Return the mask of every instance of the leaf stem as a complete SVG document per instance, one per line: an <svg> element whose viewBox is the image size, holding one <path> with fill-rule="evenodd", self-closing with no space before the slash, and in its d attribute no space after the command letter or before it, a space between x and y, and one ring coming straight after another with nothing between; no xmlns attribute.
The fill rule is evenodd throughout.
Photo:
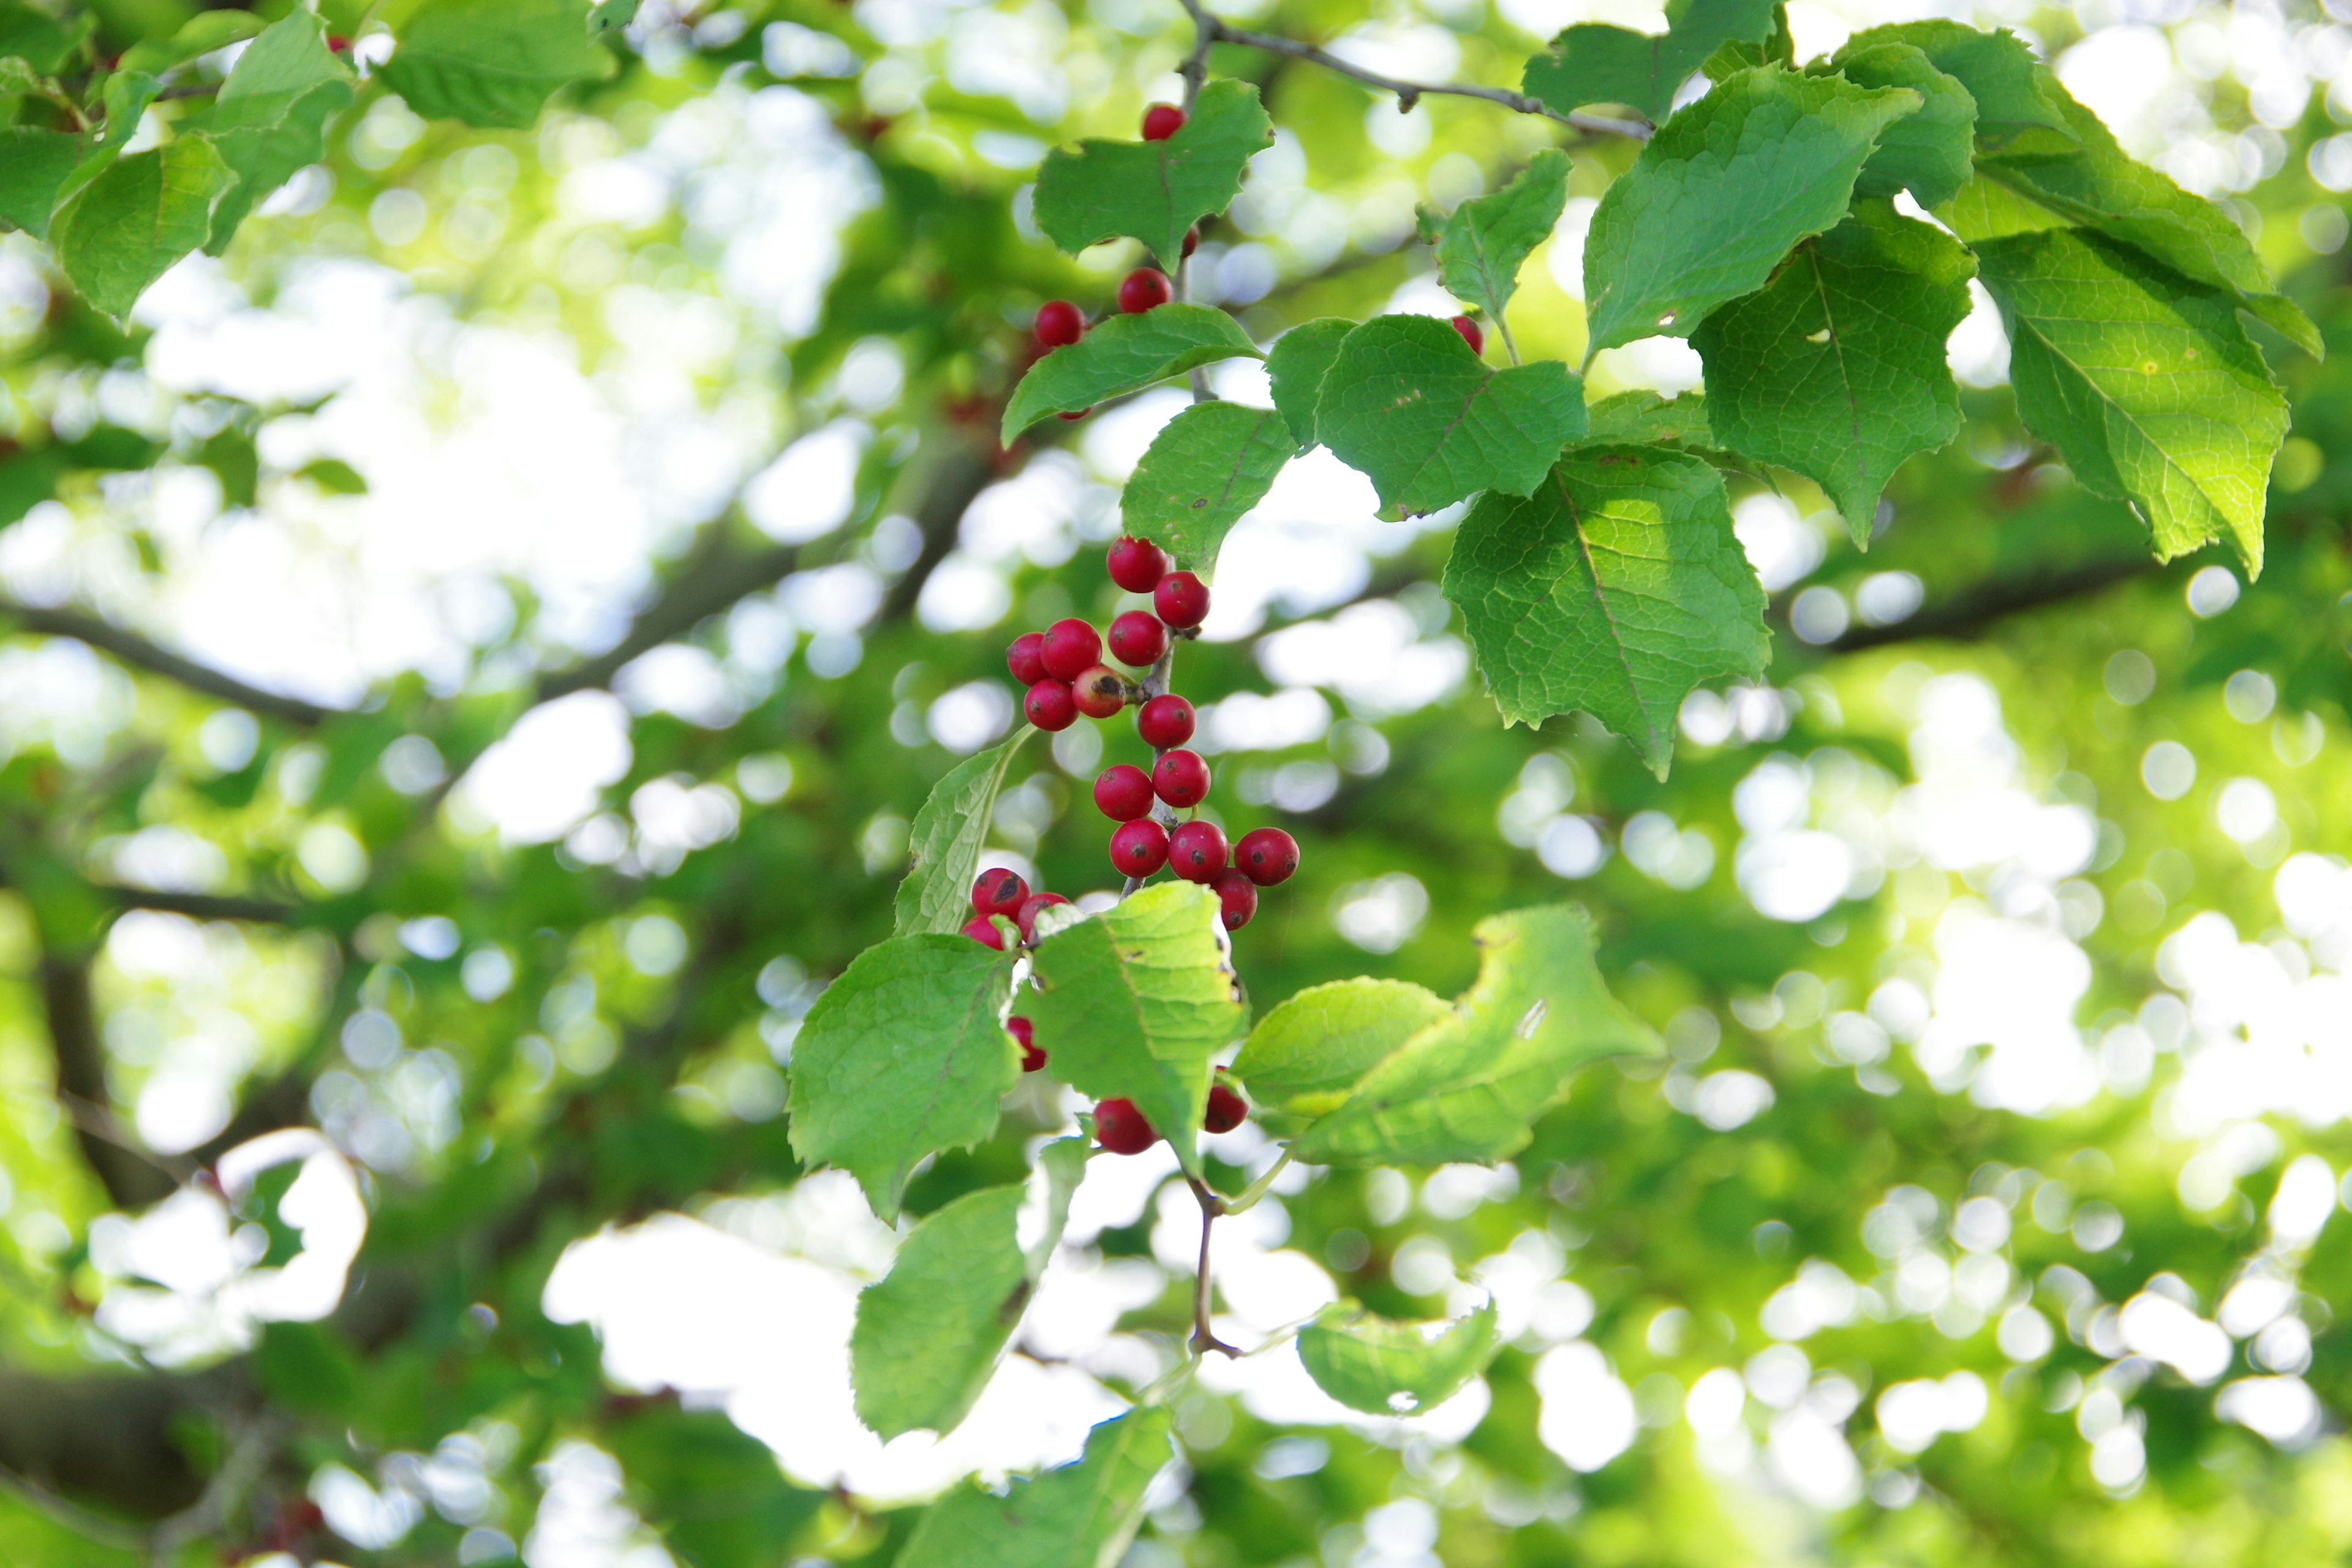
<svg viewBox="0 0 2352 1568"><path fill-rule="evenodd" d="M1236 1197L1223 1200L1222 1213L1240 1214L1255 1206L1271 1188L1274 1182L1292 1162L1292 1151L1285 1144L1277 1161L1264 1173L1254 1181Z"/></svg>
<svg viewBox="0 0 2352 1568"><path fill-rule="evenodd" d="M1230 1210L1227 1202L1198 1178L1186 1177L1200 1205L1202 1221L1194 1299L1194 1325L1191 1343L1196 1358L1203 1358L1212 1350L1238 1360L1244 1352L1216 1338L1211 1325L1212 1285L1211 1264L1211 1243L1213 1220Z"/></svg>
<svg viewBox="0 0 2352 1568"><path fill-rule="evenodd" d="M1496 310L1491 316L1504 344L1511 363L1515 367L1523 363L1522 358L1502 312Z"/></svg>

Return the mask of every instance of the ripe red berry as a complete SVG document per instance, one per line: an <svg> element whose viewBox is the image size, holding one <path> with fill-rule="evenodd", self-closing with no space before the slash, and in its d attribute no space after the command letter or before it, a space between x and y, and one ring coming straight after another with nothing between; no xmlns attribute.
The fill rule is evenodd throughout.
<svg viewBox="0 0 2352 1568"><path fill-rule="evenodd" d="M1147 109L1142 124L1142 138L1147 141L1164 141L1174 135L1188 121L1186 110L1174 105L1154 103Z"/></svg>
<svg viewBox="0 0 2352 1568"><path fill-rule="evenodd" d="M1019 636L1007 649L1007 666L1013 678L1026 687L1048 678L1044 662L1045 635L1033 631Z"/></svg>
<svg viewBox="0 0 2352 1568"><path fill-rule="evenodd" d="M1072 681L1100 660L1101 640L1092 625L1081 619L1066 618L1056 622L1044 634L1043 660L1046 674L1061 681Z"/></svg>
<svg viewBox="0 0 2352 1568"><path fill-rule="evenodd" d="M1190 700L1169 693L1148 700L1139 712L1138 728L1140 738L1157 751L1180 746L1192 738L1195 729L1195 712Z"/></svg>
<svg viewBox="0 0 2352 1568"><path fill-rule="evenodd" d="M1108 1152L1119 1154L1139 1154L1157 1142L1159 1136L1142 1111L1128 1098L1112 1098L1100 1100L1095 1109L1097 1136L1099 1145Z"/></svg>
<svg viewBox="0 0 2352 1568"><path fill-rule="evenodd" d="M1124 823L1112 836L1108 853L1112 863L1123 875L1140 879L1154 875L1169 861L1171 836L1158 821L1146 816Z"/></svg>
<svg viewBox="0 0 2352 1568"><path fill-rule="evenodd" d="M331 34L326 38L327 45L331 53L340 54L347 52L351 48L352 42L348 36Z"/></svg>
<svg viewBox="0 0 2352 1568"><path fill-rule="evenodd" d="M1230 1131L1248 1119L1250 1108L1244 1097L1230 1087L1221 1082L1213 1084L1208 1097L1203 1124L1203 1130L1213 1134Z"/></svg>
<svg viewBox="0 0 2352 1568"><path fill-rule="evenodd" d="M1189 258L1195 254L1199 244L1199 229L1197 226L1187 230L1181 247L1182 258Z"/></svg>
<svg viewBox="0 0 2352 1568"><path fill-rule="evenodd" d="M1072 412L1066 411L1058 413L1056 417L1066 422L1076 422L1085 419L1091 412L1091 407Z"/></svg>
<svg viewBox="0 0 2352 1568"><path fill-rule="evenodd" d="M1035 336L1039 344L1048 350L1076 343L1087 331L1084 316L1076 305L1065 300L1048 300L1038 311L1035 323Z"/></svg>
<svg viewBox="0 0 2352 1568"><path fill-rule="evenodd" d="M1048 678L1031 685L1024 703L1024 712L1030 722L1042 731L1057 731L1066 729L1075 721L1078 711L1070 686L1066 682Z"/></svg>
<svg viewBox="0 0 2352 1568"><path fill-rule="evenodd" d="M1125 612L1115 618L1108 628L1108 645L1114 658L1132 668L1148 668L1165 653L1170 639L1165 626L1149 611L1135 610Z"/></svg>
<svg viewBox="0 0 2352 1568"><path fill-rule="evenodd" d="M1154 792L1170 805L1180 809L1197 805L1210 792L1212 776L1209 767L1198 752L1186 749L1177 749L1165 752L1157 761L1151 773Z"/></svg>
<svg viewBox="0 0 2352 1568"><path fill-rule="evenodd" d="M1250 922L1257 910L1259 900L1257 889L1244 872L1238 869L1228 869L1219 875L1211 886L1220 900L1222 921L1227 930L1237 930Z"/></svg>
<svg viewBox="0 0 2352 1568"><path fill-rule="evenodd" d="M1477 322L1467 315L1457 315L1452 319L1451 324L1471 348L1474 353L1483 353L1484 337L1483 330Z"/></svg>
<svg viewBox="0 0 2352 1568"><path fill-rule="evenodd" d="M1153 802L1153 792L1150 776L1140 768L1130 764L1117 764L1100 773L1094 786L1094 800L1103 814L1116 821L1129 822L1148 816Z"/></svg>
<svg viewBox="0 0 2352 1568"><path fill-rule="evenodd" d="M1025 1073L1039 1071L1046 1065L1047 1053L1034 1044L1033 1021L1027 1017L1014 1016L1008 1020L1006 1027L1023 1051L1022 1070ZM1212 1104L1213 1110L1213 1090Z"/></svg>
<svg viewBox="0 0 2352 1568"><path fill-rule="evenodd" d="M1253 882L1261 887L1271 887L1286 880L1298 868L1299 848L1293 836L1277 828L1261 827L1245 834L1235 846L1234 865Z"/></svg>
<svg viewBox="0 0 2352 1568"><path fill-rule="evenodd" d="M1171 563L1166 552L1154 542L1131 537L1123 537L1114 542L1108 553L1108 572L1113 581L1123 590L1139 594L1151 592L1171 568Z"/></svg>
<svg viewBox="0 0 2352 1568"><path fill-rule="evenodd" d="M1025 881L1018 873L1003 867L982 871L974 882L971 894L972 907L979 915L1013 915L1030 892Z"/></svg>
<svg viewBox="0 0 2352 1568"><path fill-rule="evenodd" d="M1038 915L1045 908L1071 902L1065 895L1050 892L1041 892L1031 896L1022 903L1014 917L1024 942L1034 941L1034 929Z"/></svg>
<svg viewBox="0 0 2352 1568"><path fill-rule="evenodd" d="M1143 313L1169 302L1173 297L1172 286L1166 275L1156 268L1143 268L1130 272L1119 286L1118 296L1119 309L1126 313Z"/></svg>
<svg viewBox="0 0 2352 1568"><path fill-rule="evenodd" d="M1117 713L1126 705L1129 685L1126 679L1105 666L1097 664L1086 669L1071 683L1073 698L1080 712L1095 718L1106 718Z"/></svg>
<svg viewBox="0 0 2352 1568"><path fill-rule="evenodd" d="M1164 578L1156 588L1154 595L1155 608L1160 619L1170 627L1181 630L1198 627L1205 619L1210 610L1210 591L1192 572L1175 572Z"/></svg>
<svg viewBox="0 0 2352 1568"><path fill-rule="evenodd" d="M962 934L991 948L1003 951L1005 945L1003 934L987 915L977 916L962 928Z"/></svg>
<svg viewBox="0 0 2352 1568"><path fill-rule="evenodd" d="M1197 820L1182 824L1171 835L1170 865L1180 878L1205 885L1215 880L1227 868L1229 849L1223 831L1212 822Z"/></svg>

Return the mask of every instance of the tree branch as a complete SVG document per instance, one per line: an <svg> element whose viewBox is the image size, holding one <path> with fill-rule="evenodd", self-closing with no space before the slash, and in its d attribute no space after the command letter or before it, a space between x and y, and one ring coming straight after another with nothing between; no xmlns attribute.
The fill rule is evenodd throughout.
<svg viewBox="0 0 2352 1568"><path fill-rule="evenodd" d="M195 893L153 889L118 884L96 884L96 891L124 908L174 913L200 921L218 921L266 924L299 924L307 913L299 904L255 896Z"/></svg>
<svg viewBox="0 0 2352 1568"><path fill-rule="evenodd" d="M1212 1300L1211 1243L1213 1220L1227 1210L1223 1199L1200 1180L1187 1176L1187 1180L1198 1202L1202 1215L1202 1229L1194 1298L1194 1323L1191 1344L1196 1356L1204 1356L1212 1350L1236 1360L1242 1353L1237 1348L1216 1338L1211 1325Z"/></svg>
<svg viewBox="0 0 2352 1568"><path fill-rule="evenodd" d="M798 544L778 544L748 554L719 544L705 552L663 590L656 599L634 619L623 638L607 651L540 678L533 700L543 703L583 690L607 687L625 666L654 648L690 632L701 621L779 582L797 566L801 552Z"/></svg>
<svg viewBox="0 0 2352 1568"><path fill-rule="evenodd" d="M912 615L930 575L958 543L962 515L997 474L991 455L981 452L973 442L955 441L937 465L914 514L923 543L917 558L888 589L877 617L881 624L892 624Z"/></svg>
<svg viewBox="0 0 2352 1568"><path fill-rule="evenodd" d="M92 615L76 610L31 606L0 597L0 616L37 635L75 639L110 655L123 662L170 679L194 691L306 728L317 727L341 711L283 693L269 691L166 648L141 636Z"/></svg>
<svg viewBox="0 0 2352 1568"><path fill-rule="evenodd" d="M1984 583L1900 622L1880 626L1855 626L1819 648L1824 654L1843 655L1910 641L1938 639L1969 640L1982 635L1999 622L2011 616L2095 595L2116 584L2156 573L2162 565L2151 555L2134 555L2095 561Z"/></svg>
<svg viewBox="0 0 2352 1568"><path fill-rule="evenodd" d="M105 1076L105 1060L86 957L46 953L40 962L40 980L56 1061L56 1091L61 1106L72 1121L84 1157L117 1207L130 1210L158 1201L173 1191L178 1183L134 1142L114 1118Z"/></svg>

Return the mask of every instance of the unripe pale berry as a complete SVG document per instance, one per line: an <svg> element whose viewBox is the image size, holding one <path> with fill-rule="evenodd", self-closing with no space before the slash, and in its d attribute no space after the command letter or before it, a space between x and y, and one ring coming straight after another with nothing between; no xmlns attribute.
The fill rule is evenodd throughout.
<svg viewBox="0 0 2352 1568"><path fill-rule="evenodd" d="M1029 721L1042 731L1055 731L1066 729L1075 721L1078 711L1069 684L1049 678L1031 685L1024 702L1024 712Z"/></svg>
<svg viewBox="0 0 2352 1568"><path fill-rule="evenodd" d="M1156 268L1143 268L1130 272L1119 286L1118 296L1119 309L1126 313L1143 313L1169 302L1173 297L1172 286L1166 275Z"/></svg>
<svg viewBox="0 0 2352 1568"><path fill-rule="evenodd" d="M992 949L1003 951L1005 945L1003 934L987 915L977 916L962 928L962 934Z"/></svg>
<svg viewBox="0 0 2352 1568"><path fill-rule="evenodd" d="M1044 663L1045 635L1033 631L1018 637L1007 650L1007 666L1015 679L1028 687L1048 677Z"/></svg>
<svg viewBox="0 0 2352 1568"><path fill-rule="evenodd" d="M1157 1142L1159 1136L1143 1112L1128 1098L1110 1098L1098 1102L1095 1110L1097 1137L1100 1146L1108 1152L1119 1154L1136 1154L1146 1151Z"/></svg>
<svg viewBox="0 0 2352 1568"><path fill-rule="evenodd" d="M1074 617L1057 621L1045 632L1042 654L1045 673L1057 680L1071 681L1100 661L1101 639L1091 624Z"/></svg>
<svg viewBox="0 0 2352 1568"><path fill-rule="evenodd" d="M1048 300L1038 311L1035 323L1035 337L1040 345L1049 350L1076 343L1083 337L1086 328L1085 317L1076 305L1064 300Z"/></svg>
<svg viewBox="0 0 2352 1568"><path fill-rule="evenodd" d="M1142 123L1142 140L1156 142L1169 139L1184 126L1188 119L1187 110L1176 105L1154 103L1146 110Z"/></svg>
<svg viewBox="0 0 2352 1568"><path fill-rule="evenodd" d="M1108 567L1112 580L1126 592L1150 593L1172 565L1166 552L1154 542L1129 536L1115 541L1108 553Z"/></svg>
<svg viewBox="0 0 2352 1568"><path fill-rule="evenodd" d="M1116 821L1130 822L1148 816L1154 799L1150 775L1133 764L1117 764L1102 773L1094 784L1094 800L1103 814Z"/></svg>
<svg viewBox="0 0 2352 1568"><path fill-rule="evenodd" d="M1197 627L1205 620L1210 609L1210 591L1192 572L1175 572L1163 578L1154 592L1155 608L1160 619L1170 627L1181 630Z"/></svg>
<svg viewBox="0 0 2352 1568"><path fill-rule="evenodd" d="M1169 636L1165 626L1149 611L1134 610L1122 613L1111 622L1107 641L1113 657L1130 667L1147 668L1155 663L1168 648Z"/></svg>
<svg viewBox="0 0 2352 1568"><path fill-rule="evenodd" d="M1248 1119L1250 1108L1244 1098L1236 1090L1221 1082L1213 1084L1207 1100L1203 1123L1203 1130L1213 1134L1230 1131Z"/></svg>
<svg viewBox="0 0 2352 1568"><path fill-rule="evenodd" d="M1024 942L1034 941L1034 927L1039 913L1045 908L1071 902L1065 895L1050 892L1043 892L1033 895L1023 902L1014 917Z"/></svg>
<svg viewBox="0 0 2352 1568"><path fill-rule="evenodd" d="M1227 930L1237 930L1245 925L1254 918L1258 907L1258 893L1255 886L1243 871L1229 868L1218 876L1211 886L1219 899L1221 918Z"/></svg>
<svg viewBox="0 0 2352 1568"><path fill-rule="evenodd" d="M1117 713L1126 705L1130 687L1126 679L1105 666L1096 665L1085 670L1071 683L1074 700L1080 712L1095 718L1106 718Z"/></svg>
<svg viewBox="0 0 2352 1568"><path fill-rule="evenodd" d="M972 907L979 915L1013 915L1031 891L1019 873L1004 868L995 868L982 872L974 882L971 896Z"/></svg>
<svg viewBox="0 0 2352 1568"><path fill-rule="evenodd" d="M1025 1073L1041 1070L1046 1064L1047 1053L1034 1044L1033 1020L1023 1016L1014 1016L1008 1020L1006 1027L1023 1051L1022 1070ZM1213 1090L1212 1107L1214 1102Z"/></svg>
<svg viewBox="0 0 2352 1568"><path fill-rule="evenodd" d="M1227 868L1228 847L1223 831L1212 822L1197 820L1181 825L1171 835L1170 867L1183 879L1204 884L1213 882Z"/></svg>
<svg viewBox="0 0 2352 1568"><path fill-rule="evenodd" d="M1286 880L1297 869L1300 850L1294 837L1281 829L1262 826L1246 834L1235 844L1234 866L1258 886L1270 887Z"/></svg>
<svg viewBox="0 0 2352 1568"><path fill-rule="evenodd" d="M1154 792L1170 805L1180 809L1197 805L1210 793L1212 775L1205 760L1190 749L1169 750L1157 760L1151 774Z"/></svg>
<svg viewBox="0 0 2352 1568"><path fill-rule="evenodd" d="M1475 321L1467 315L1458 315L1451 319L1451 323L1475 353L1483 353L1484 337L1483 330Z"/></svg>
<svg viewBox="0 0 2352 1568"><path fill-rule="evenodd" d="M1170 851L1170 835L1159 822L1147 816L1126 822L1112 835L1108 855L1114 867L1126 876L1145 879L1158 872L1168 861Z"/></svg>
<svg viewBox="0 0 2352 1568"><path fill-rule="evenodd" d="M1148 700L1139 712L1138 730L1141 739L1157 751L1180 746L1192 738L1195 729L1195 712L1190 700L1169 693Z"/></svg>

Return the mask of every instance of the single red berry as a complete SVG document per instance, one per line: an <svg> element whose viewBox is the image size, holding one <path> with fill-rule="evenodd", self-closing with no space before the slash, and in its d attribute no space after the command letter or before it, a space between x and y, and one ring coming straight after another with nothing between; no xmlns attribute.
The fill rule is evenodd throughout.
<svg viewBox="0 0 2352 1568"><path fill-rule="evenodd" d="M1056 622L1044 634L1043 660L1046 674L1059 680L1071 681L1101 660L1101 637L1091 625L1078 618L1067 618Z"/></svg>
<svg viewBox="0 0 2352 1568"><path fill-rule="evenodd" d="M1250 1110L1248 1103L1238 1091L1221 1082L1213 1084L1208 1097L1203 1124L1203 1130L1213 1134L1230 1131L1247 1120Z"/></svg>
<svg viewBox="0 0 2352 1568"><path fill-rule="evenodd" d="M1210 793L1212 775L1209 767L1198 752L1186 749L1167 750L1157 761L1151 773L1154 792L1171 806L1181 809L1198 805Z"/></svg>
<svg viewBox="0 0 2352 1568"><path fill-rule="evenodd" d="M349 51L352 41L347 36L329 34L325 39L331 53L341 54Z"/></svg>
<svg viewBox="0 0 2352 1568"><path fill-rule="evenodd" d="M1008 1020L1006 1027L1023 1051L1022 1070L1026 1073L1041 1070L1046 1064L1047 1053L1034 1044L1033 1020L1023 1016L1014 1016Z"/></svg>
<svg viewBox="0 0 2352 1568"><path fill-rule="evenodd" d="M1187 699L1172 694L1154 698L1145 703L1139 713L1138 727L1139 737L1157 751L1181 745L1194 734L1196 719L1193 706Z"/></svg>
<svg viewBox="0 0 2352 1568"><path fill-rule="evenodd" d="M1259 898L1255 885L1240 869L1226 869L1210 885L1219 899L1221 918L1227 930L1237 930L1249 923L1257 911Z"/></svg>
<svg viewBox="0 0 2352 1568"><path fill-rule="evenodd" d="M1007 666L1013 678L1026 687L1048 678L1044 663L1045 635L1033 631L1019 636L1007 649Z"/></svg>
<svg viewBox="0 0 2352 1568"><path fill-rule="evenodd" d="M1071 684L1074 700L1081 712L1094 718L1107 718L1118 712L1127 703L1129 682L1105 666L1097 664L1083 671Z"/></svg>
<svg viewBox="0 0 2352 1568"><path fill-rule="evenodd" d="M1170 627L1181 630L1197 627L1205 620L1210 609L1210 591L1192 572L1171 573L1160 582L1154 593L1155 607L1160 617Z"/></svg>
<svg viewBox="0 0 2352 1568"><path fill-rule="evenodd" d="M1023 902L1014 917L1024 942L1034 941L1036 920L1042 910L1055 905L1068 904L1070 900L1065 895L1050 892L1043 892L1033 895Z"/></svg>
<svg viewBox="0 0 2352 1568"><path fill-rule="evenodd" d="M1172 136L1185 125L1189 117L1185 110L1174 105L1154 103L1147 109L1142 124L1142 138L1147 141L1164 141Z"/></svg>
<svg viewBox="0 0 2352 1568"><path fill-rule="evenodd" d="M1139 1154L1157 1142L1159 1136L1143 1112L1128 1098L1112 1098L1100 1100L1095 1109L1097 1136L1099 1145L1108 1152L1119 1154Z"/></svg>
<svg viewBox="0 0 2352 1568"><path fill-rule="evenodd" d="M1169 302L1173 297L1172 286L1165 274L1156 268L1143 268L1130 272L1118 287L1118 300L1120 310L1126 313L1143 313Z"/></svg>
<svg viewBox="0 0 2352 1568"><path fill-rule="evenodd" d="M1038 311L1034 329L1036 340L1040 345L1048 350L1076 343L1083 336L1087 327L1084 316L1076 305L1067 300L1048 300Z"/></svg>
<svg viewBox="0 0 2352 1568"><path fill-rule="evenodd" d="M1165 626L1149 611L1131 610L1116 616L1108 628L1108 645L1114 658L1133 668L1147 668L1155 663L1168 648L1169 637Z"/></svg>
<svg viewBox="0 0 2352 1568"><path fill-rule="evenodd" d="M1124 823L1112 836L1108 853L1112 863L1123 875L1140 879L1154 875L1168 862L1170 852L1170 834L1158 821L1146 816Z"/></svg>
<svg viewBox="0 0 2352 1568"><path fill-rule="evenodd" d="M1102 773L1094 784L1094 800L1103 814L1116 821L1129 822L1148 816L1153 803L1153 792L1150 776L1140 768L1130 764L1117 764Z"/></svg>
<svg viewBox="0 0 2352 1568"><path fill-rule="evenodd" d="M1261 827L1245 834L1235 846L1234 861L1236 868L1260 887L1270 887L1286 880L1298 868L1300 852L1295 837L1279 828Z"/></svg>
<svg viewBox="0 0 2352 1568"><path fill-rule="evenodd" d="M1024 879L1010 868L997 868L982 871L973 884L971 896L972 907L979 915L1013 915L1031 892Z"/></svg>
<svg viewBox="0 0 2352 1568"><path fill-rule="evenodd" d="M1199 244L1199 229L1197 226L1188 230L1181 246L1182 258L1189 258L1195 254Z"/></svg>
<svg viewBox="0 0 2352 1568"><path fill-rule="evenodd" d="M1227 868L1229 851L1223 832L1214 824L1202 819L1182 824L1171 834L1170 866L1180 878L1203 884L1213 882Z"/></svg>
<svg viewBox="0 0 2352 1568"><path fill-rule="evenodd" d="M1483 330L1477 322L1467 315L1457 315L1452 319L1451 324L1475 353L1483 353L1484 337Z"/></svg>
<svg viewBox="0 0 2352 1568"><path fill-rule="evenodd" d="M1066 422L1077 422L1086 418L1091 412L1091 407L1080 410L1061 412L1056 415L1058 418Z"/></svg>
<svg viewBox="0 0 2352 1568"><path fill-rule="evenodd" d="M1005 945L1003 934L987 915L976 916L962 928L962 934L992 949L1003 951Z"/></svg>
<svg viewBox="0 0 2352 1568"><path fill-rule="evenodd" d="M1108 574L1119 587L1129 593L1150 593L1171 568L1171 563L1166 552L1154 542L1131 537L1122 537L1114 542L1108 553Z"/></svg>
<svg viewBox="0 0 2352 1568"><path fill-rule="evenodd" d="M1024 703L1024 712L1030 722L1042 731L1056 731L1067 729L1076 720L1078 710L1070 687L1066 682L1048 678L1031 685Z"/></svg>

